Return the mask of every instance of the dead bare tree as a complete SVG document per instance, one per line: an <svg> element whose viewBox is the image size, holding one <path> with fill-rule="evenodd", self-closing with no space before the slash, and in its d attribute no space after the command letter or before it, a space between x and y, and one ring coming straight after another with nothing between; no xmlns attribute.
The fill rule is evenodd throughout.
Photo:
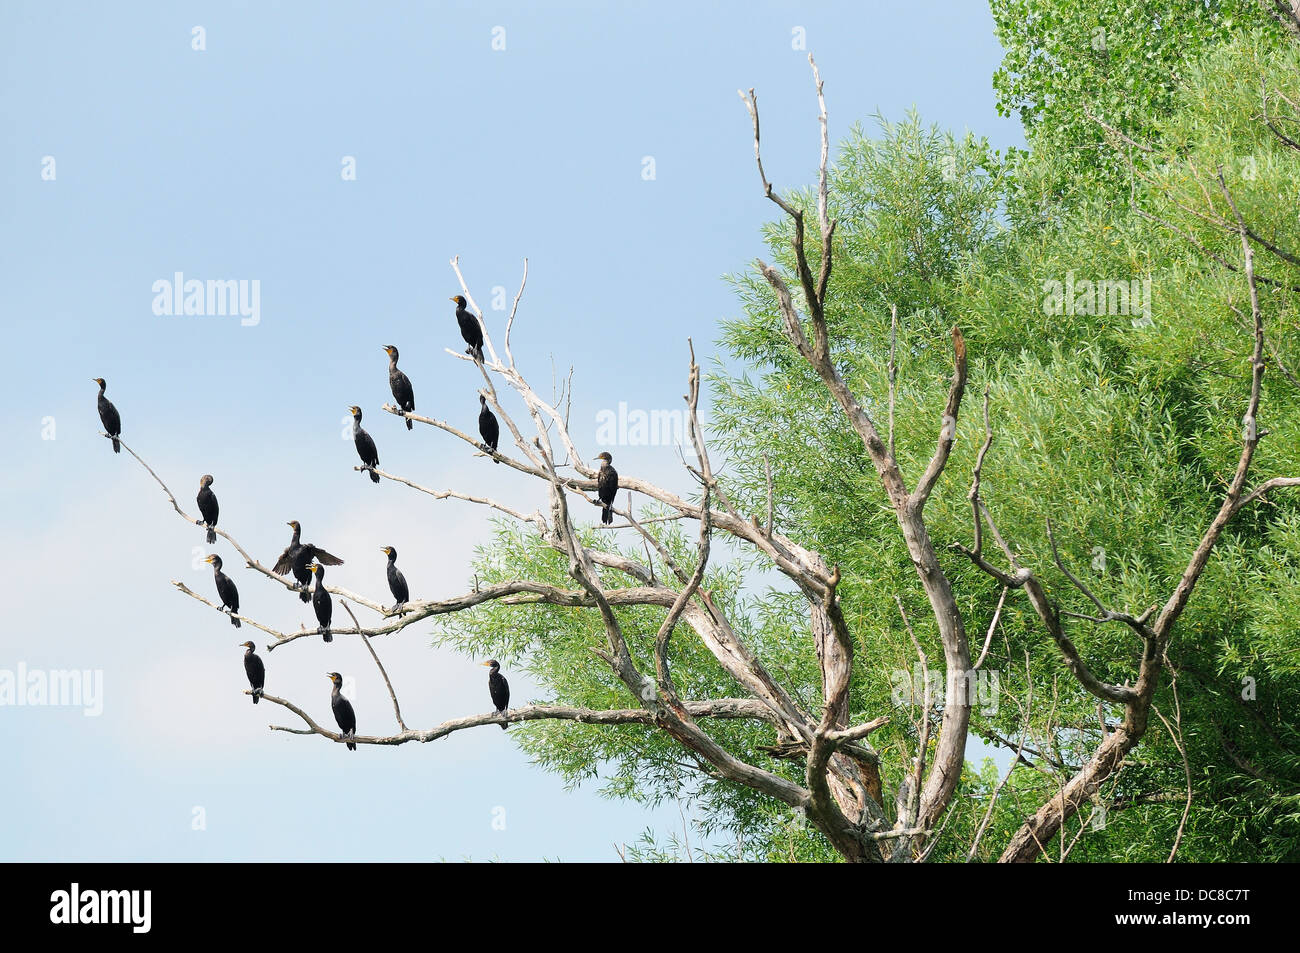
<svg viewBox="0 0 1300 953"><path fill-rule="evenodd" d="M849 861L908 861L928 857L961 776L972 714L967 683L984 659L1008 592L1024 592L1079 684L1101 700L1124 706L1124 723L1108 731L1086 764L1020 828L1001 854L1008 861L1034 860L1070 817L1091 799L1143 737L1172 631L1225 525L1242 507L1276 488L1300 485L1300 478L1268 480L1247 491L1247 472L1261 433L1256 426L1265 347L1248 230L1238 217L1255 332L1253 379L1241 460L1222 506L1158 617L1151 621L1155 606L1138 616L1106 608L1056 555L1056 564L1097 608L1093 623L1122 622L1142 641L1143 655L1135 686L1107 684L1095 677L1065 632L1063 616L1033 569L1024 565L999 532L980 494L982 469L994 435L985 391L985 437L971 480L974 545L951 544L1004 588L977 666L973 666L962 614L927 527L924 508L949 461L967 381L966 345L959 328L952 328L953 372L945 404L936 408L936 447L911 487L894 453L892 417L896 371L890 358L890 429L885 439L836 366L826 319L827 292L833 271L835 222L829 214L829 137L822 79L810 57L819 109L820 149L815 262L809 259L804 212L776 192L763 170L756 94L742 95L752 120L755 157L763 192L790 219L800 308L785 277L766 261L756 263L775 295L789 342L818 376L866 450L891 507L937 627L949 686L937 726L922 712L916 744L897 771L901 781L888 799L882 785L882 762L869 737L891 720L886 713L852 725L848 701L855 642L839 601L840 568L774 528L770 498L765 521L737 513L712 466L698 413L702 375L690 346L685 401L694 463L682 461L693 491L685 496L631 475L620 475L619 487L656 503L673 521L692 523L697 532L693 567L681 565L631 506L615 510L645 543L646 560L629 558L603 533L599 545L585 541L574 517L573 504L596 505L596 471L583 462L560 397L549 403L529 384L512 353L511 336L527 281L527 263L505 326L500 354L455 258L450 263L484 337L484 360L448 348L453 358L474 363L484 379L481 394L510 434L513 450L492 451L447 422L384 405L383 410L446 433L545 487L546 506L529 514L473 492L431 488L377 468L376 475L437 499L455 498L508 516L565 558L572 587L520 578L437 600L411 601L394 608L329 584L325 589L377 616L372 624L332 628L333 635L362 637L388 686L398 730L388 735L357 735L355 744L390 745L432 741L471 727L548 719L605 725L638 724L662 732L684 748L710 777L735 782L799 811ZM580 607L599 616L601 639L590 648L627 691L628 707L601 710L562 705L535 705L455 719L427 729L410 729L402 721L398 699L371 641L398 634L419 621L491 603ZM728 545L761 556L801 593L821 673L817 704L803 704L761 661L704 583L719 533ZM747 694L732 698L682 699L674 680L673 635L684 625ZM701 727L702 720L747 719L770 727L776 738L769 750L805 765L800 783L736 756ZM619 611L636 605L663 609L650 662L637 663L626 640ZM288 698L261 696L295 714L304 727L273 725L272 730L344 740ZM316 634L314 628L284 633L243 615L239 618L271 636L268 652ZM294 586L251 556L225 529L217 529L251 569L288 589ZM986 558L982 542L986 525L1009 565L999 569ZM499 384L522 400L528 419L516 421L504 407ZM138 455L182 518L199 525ZM218 612L227 611L175 580L178 590ZM991 802L969 854L973 856L993 814ZM1027 730L1014 750L1019 764L1026 749ZM929 664L919 642L912 637L922 664ZM666 580L657 572L654 557L668 570ZM614 574L635 584L611 585Z"/></svg>

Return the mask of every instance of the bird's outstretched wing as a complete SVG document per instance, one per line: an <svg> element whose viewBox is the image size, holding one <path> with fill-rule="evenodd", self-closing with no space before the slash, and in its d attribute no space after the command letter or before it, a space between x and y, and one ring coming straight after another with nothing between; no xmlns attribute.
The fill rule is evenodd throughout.
<svg viewBox="0 0 1300 953"><path fill-rule="evenodd" d="M292 566L296 547L290 546L284 550L273 567L273 572L280 575L286 575L290 570Z"/></svg>
<svg viewBox="0 0 1300 953"><path fill-rule="evenodd" d="M324 565L335 566L343 564L343 560L318 547L309 545L307 548L311 550L312 558Z"/></svg>

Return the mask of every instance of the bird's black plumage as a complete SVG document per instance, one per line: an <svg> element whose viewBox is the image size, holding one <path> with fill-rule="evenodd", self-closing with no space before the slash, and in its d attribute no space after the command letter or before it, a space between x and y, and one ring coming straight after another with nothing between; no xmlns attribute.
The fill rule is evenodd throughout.
<svg viewBox="0 0 1300 953"><path fill-rule="evenodd" d="M398 369L399 351L395 346L389 345L384 347L389 357L389 376L390 390L397 405L405 412L413 412L415 408L412 384L406 374ZM407 430L413 430L413 422L407 418L406 423Z"/></svg>
<svg viewBox="0 0 1300 953"><path fill-rule="evenodd" d="M213 554L203 560L213 566L215 586L224 607L228 608L230 612L230 619L233 626L241 628L241 622L236 616L239 609L239 597L237 589L232 580L222 572L222 560L218 555Z"/></svg>
<svg viewBox="0 0 1300 953"><path fill-rule="evenodd" d="M486 397L480 393L480 401L481 407L478 421L480 434L483 439L485 447L489 448L495 453L498 447L499 437L499 422L487 405ZM499 464L499 460L494 456L494 462Z"/></svg>
<svg viewBox="0 0 1300 953"><path fill-rule="evenodd" d="M297 520L287 522L293 531L291 542L282 553L273 567L273 572L280 575L292 573L299 586L299 598L304 603L312 601L309 589L312 577L309 567L314 560L324 565L342 565L344 561L315 545L300 543L301 529Z"/></svg>
<svg viewBox="0 0 1300 953"><path fill-rule="evenodd" d="M342 676L338 673L326 673L332 682L331 705L335 719L345 739L355 738L356 719L354 710L350 702L341 695ZM348 739L347 744L349 750L356 751L356 745Z"/></svg>
<svg viewBox="0 0 1300 953"><path fill-rule="evenodd" d="M466 307L467 302L463 296L458 295L448 299L456 302L457 308L455 314L463 338L469 346L466 353L470 354L475 360L480 362L484 361L483 348L484 339L481 326L478 320Z"/></svg>
<svg viewBox="0 0 1300 953"><path fill-rule="evenodd" d="M210 545L216 543L216 536L214 528L217 524L219 513L219 506L216 496L210 488L214 478L210 475L203 475L201 479L196 501L204 523L207 527L206 542Z"/></svg>
<svg viewBox="0 0 1300 953"><path fill-rule="evenodd" d="M483 664L490 667L488 682L490 696L497 712L505 712L509 706L510 691L507 679L500 672L500 663L494 659ZM508 723L502 723L503 730L508 728Z"/></svg>
<svg viewBox="0 0 1300 953"><path fill-rule="evenodd" d="M612 467L612 457L607 451L596 456L602 463L597 475L597 494L602 504L602 523L607 525L613 523L613 511L612 507L617 495L619 487L617 471Z"/></svg>
<svg viewBox="0 0 1300 953"><path fill-rule="evenodd" d="M409 589L403 573L396 566L397 552L394 547L385 547L381 550L388 556L386 573L390 590L396 601L395 608L406 603L409 597Z"/></svg>
<svg viewBox="0 0 1300 953"><path fill-rule="evenodd" d="M315 562L310 568L310 572L315 576L315 587L312 594L312 604L319 623L318 631L322 634L324 642L332 642L333 638L330 629L332 614L332 599L330 593L324 588L323 581L325 573L323 566Z"/></svg>
<svg viewBox="0 0 1300 953"><path fill-rule="evenodd" d="M265 671L264 664L261 658L255 654L255 646L253 642L248 641L241 644L246 650L244 657L244 666L249 683L253 691L252 698L253 704L257 704L262 693L265 681Z"/></svg>
<svg viewBox="0 0 1300 953"><path fill-rule="evenodd" d="M111 401L105 396L106 386L105 379L97 378L93 381L99 385L98 402L98 413L105 431L111 437L114 453L120 453L120 446L121 422L119 413Z"/></svg>
<svg viewBox="0 0 1300 953"><path fill-rule="evenodd" d="M377 448L372 438L361 426L362 412L359 407L355 406L349 408L353 418L352 431L356 450L372 481L377 484L381 480L374 470L379 464Z"/></svg>

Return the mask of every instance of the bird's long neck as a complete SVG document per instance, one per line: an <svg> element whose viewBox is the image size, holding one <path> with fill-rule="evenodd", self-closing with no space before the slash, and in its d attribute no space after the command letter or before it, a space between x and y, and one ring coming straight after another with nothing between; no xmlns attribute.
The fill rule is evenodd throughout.
<svg viewBox="0 0 1300 953"><path fill-rule="evenodd" d="M295 547L299 545L300 541L300 527L294 527L291 542L291 546Z"/></svg>

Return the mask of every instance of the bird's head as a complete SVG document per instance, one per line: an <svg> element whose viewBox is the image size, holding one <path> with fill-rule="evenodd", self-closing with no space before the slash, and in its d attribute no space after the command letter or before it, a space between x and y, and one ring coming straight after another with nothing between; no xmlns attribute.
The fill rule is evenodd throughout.
<svg viewBox="0 0 1300 953"><path fill-rule="evenodd" d="M354 405L354 406L349 407L349 411L353 418L358 421L362 420L362 411L360 407Z"/></svg>
<svg viewBox="0 0 1300 953"><path fill-rule="evenodd" d="M466 299L461 295L458 295L448 298L456 303L458 308L462 308L466 307Z"/></svg>
<svg viewBox="0 0 1300 953"><path fill-rule="evenodd" d="M314 576L316 576L323 573L323 569L320 564L314 563L308 567L310 573Z"/></svg>
<svg viewBox="0 0 1300 953"><path fill-rule="evenodd" d="M251 641L244 641L246 642L240 643L240 647L243 647L250 650L250 651L255 649L255 644Z"/></svg>
<svg viewBox="0 0 1300 953"><path fill-rule="evenodd" d="M214 480L213 476L204 474L200 480L200 488L202 489L210 486L213 484Z"/></svg>
<svg viewBox="0 0 1300 953"><path fill-rule="evenodd" d="M602 452L593 459L602 461L606 464L612 464L612 455L608 452Z"/></svg>
<svg viewBox="0 0 1300 953"><path fill-rule="evenodd" d="M384 554L388 556L390 560L395 560L397 555L396 549L390 546L384 546L381 550Z"/></svg>
<svg viewBox="0 0 1300 953"><path fill-rule="evenodd" d="M295 520L287 521L287 525L292 528L296 532L300 532L300 526L299 522Z"/></svg>
<svg viewBox="0 0 1300 953"><path fill-rule="evenodd" d="M482 663L481 662L482 666L492 668L490 669L496 670L500 668L500 664L497 660L493 659Z"/></svg>
<svg viewBox="0 0 1300 953"><path fill-rule="evenodd" d="M102 378L96 378L91 380L98 385L101 390L104 390L106 387L106 381Z"/></svg>
<svg viewBox="0 0 1300 953"><path fill-rule="evenodd" d="M397 361L399 357L399 352L397 347L392 345L386 345L382 347L392 361Z"/></svg>
<svg viewBox="0 0 1300 953"><path fill-rule="evenodd" d="M340 674L336 672L326 673L327 677L335 686L341 686L342 678Z"/></svg>
<svg viewBox="0 0 1300 953"><path fill-rule="evenodd" d="M204 559L204 562L212 565L215 569L220 570L222 565L221 557L215 554L211 554Z"/></svg>

